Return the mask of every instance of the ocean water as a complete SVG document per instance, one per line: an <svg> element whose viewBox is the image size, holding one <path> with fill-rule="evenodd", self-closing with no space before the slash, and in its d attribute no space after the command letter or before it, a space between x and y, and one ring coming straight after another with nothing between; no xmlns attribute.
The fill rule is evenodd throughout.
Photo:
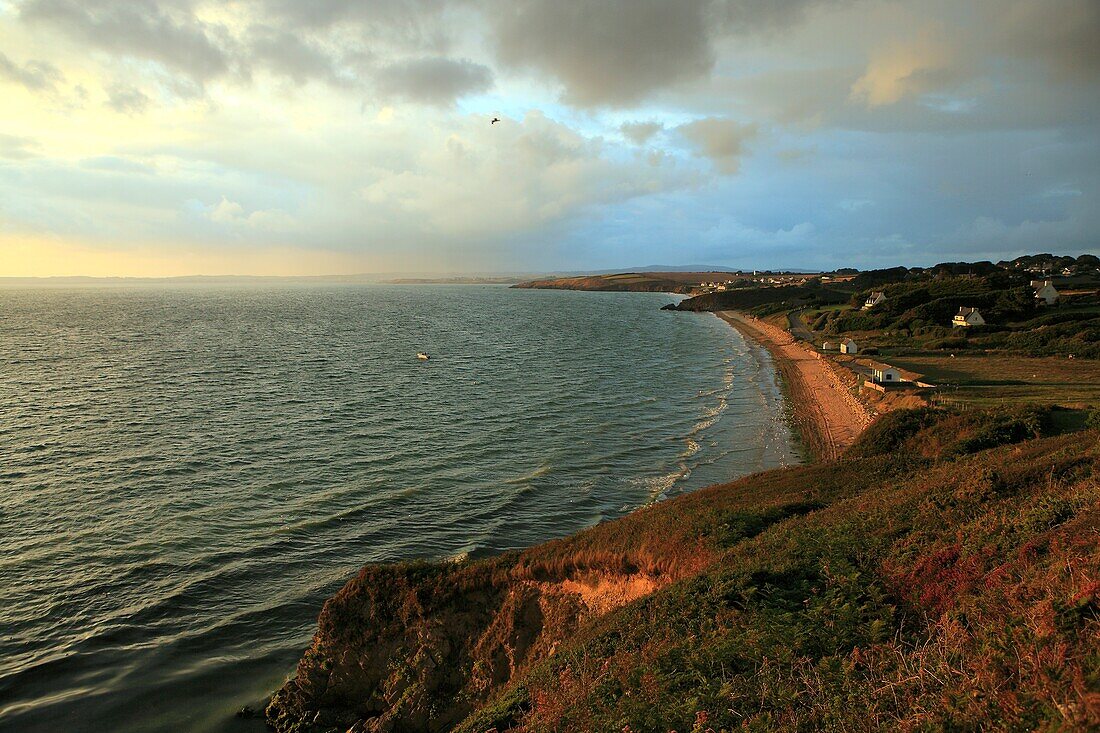
<svg viewBox="0 0 1100 733"><path fill-rule="evenodd" d="M255 705L285 679L308 642L321 604L366 561L487 555L561 536L661 499L744 474L797 461L769 356L713 316L658 311L670 295L585 293L465 286L283 286L0 289L0 731L241 731L263 726L232 716L243 704Z"/></svg>

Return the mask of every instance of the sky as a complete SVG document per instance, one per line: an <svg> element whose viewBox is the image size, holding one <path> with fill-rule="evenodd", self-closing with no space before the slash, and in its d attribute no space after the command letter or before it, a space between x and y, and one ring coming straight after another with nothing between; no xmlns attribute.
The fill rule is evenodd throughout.
<svg viewBox="0 0 1100 733"><path fill-rule="evenodd" d="M0 276L318 275L365 273L537 272L697 264L750 268L880 267L1100 250L1100 0L230 0L0 0Z"/></svg>

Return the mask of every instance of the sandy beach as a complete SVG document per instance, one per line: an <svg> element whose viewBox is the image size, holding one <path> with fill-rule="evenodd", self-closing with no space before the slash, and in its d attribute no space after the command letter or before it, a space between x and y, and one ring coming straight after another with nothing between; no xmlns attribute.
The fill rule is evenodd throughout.
<svg viewBox="0 0 1100 733"><path fill-rule="evenodd" d="M794 419L803 439L815 457L821 460L832 460L840 456L871 421L872 416L865 406L854 397L851 391L851 386L828 360L780 328L735 311L721 311L716 314L744 335L764 345L773 356L787 386L793 409Z"/></svg>

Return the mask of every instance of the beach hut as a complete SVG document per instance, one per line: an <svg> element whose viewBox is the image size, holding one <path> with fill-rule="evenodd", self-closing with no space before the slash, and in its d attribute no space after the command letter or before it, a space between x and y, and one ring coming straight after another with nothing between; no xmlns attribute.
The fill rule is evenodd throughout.
<svg viewBox="0 0 1100 733"><path fill-rule="evenodd" d="M858 353L858 345L851 339L844 339L840 345L840 350L842 354L854 355Z"/></svg>
<svg viewBox="0 0 1100 733"><path fill-rule="evenodd" d="M979 312L977 308L964 307L960 307L959 312L953 317L952 324L953 327L968 327L985 325L986 322Z"/></svg>

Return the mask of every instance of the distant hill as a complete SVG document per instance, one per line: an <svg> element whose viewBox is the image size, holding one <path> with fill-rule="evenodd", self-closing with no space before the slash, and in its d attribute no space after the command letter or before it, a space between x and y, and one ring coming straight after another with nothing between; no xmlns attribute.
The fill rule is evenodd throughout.
<svg viewBox="0 0 1100 733"><path fill-rule="evenodd" d="M597 291L690 293L695 286L704 281L735 279L739 276L735 272L723 271L700 272L696 271L656 271L652 272L629 272L610 274L600 274L532 280L516 284L517 288L580 290Z"/></svg>
<svg viewBox="0 0 1100 733"><path fill-rule="evenodd" d="M452 276L448 277L410 277L389 279L383 282L390 284L467 284L471 285L500 284L514 284L523 279L518 277L470 276Z"/></svg>

